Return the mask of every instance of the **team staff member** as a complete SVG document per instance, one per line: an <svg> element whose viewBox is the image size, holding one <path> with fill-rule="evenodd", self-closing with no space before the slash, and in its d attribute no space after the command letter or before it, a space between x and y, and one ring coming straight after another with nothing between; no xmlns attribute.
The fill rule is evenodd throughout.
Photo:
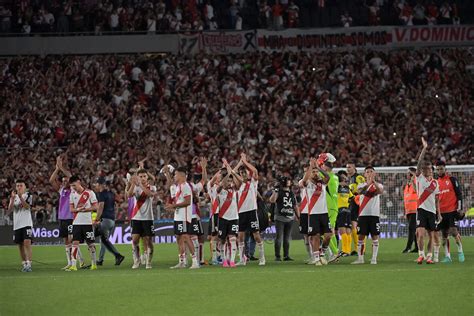
<svg viewBox="0 0 474 316"><path fill-rule="evenodd" d="M351 215L349 207L349 202L352 197L352 194L349 187L349 182L347 174L345 171L342 170L338 172L339 181L338 194L338 215L336 223L336 227L339 235L341 236L342 242L341 252L337 255L344 257L349 256L351 251Z"/></svg>
<svg viewBox="0 0 474 316"><path fill-rule="evenodd" d="M405 248L401 253L407 253L409 252L414 253L418 253L418 247L416 241L416 214L418 202L418 197L416 191L415 177L416 175L416 168L410 167L407 174L407 182L403 189L404 195L404 202L405 216L407 220L408 224L408 240ZM411 248L413 243L415 244L415 248L412 251Z"/></svg>
<svg viewBox="0 0 474 316"><path fill-rule="evenodd" d="M275 261L281 261L280 250L282 243L283 245L283 261L294 261L289 255L290 240L292 227L297 205L295 196L291 189L291 180L286 177L279 177L279 181L270 198L270 203L275 203L275 214L274 219L276 228L275 249Z"/></svg>
<svg viewBox="0 0 474 316"><path fill-rule="evenodd" d="M438 174L439 198L439 206L442 217L442 221L436 226L435 241L435 246L434 261L437 262L439 253L439 231L441 231L445 255L445 258L441 261L444 263L451 263L452 261L450 253L449 240L449 234L455 239L458 250L458 258L459 262L464 262L465 260L460 234L456 225L456 220L464 217L463 200L460 185L457 179L446 172L446 167L444 161L438 161L436 168Z"/></svg>
<svg viewBox="0 0 474 316"><path fill-rule="evenodd" d="M95 185L97 194L98 204L97 217L96 215L95 223L99 225L99 229L101 238L101 247L97 264L102 266L106 249L115 256L115 265L120 265L124 258L108 239L115 226L115 195L108 187L104 177L99 177Z"/></svg>
<svg viewBox="0 0 474 316"><path fill-rule="evenodd" d="M21 180L16 180L16 190L11 192L7 216L11 212L13 212L13 226L14 234L13 238L15 243L18 244L20 256L22 260L22 272L32 272L31 262L32 258L32 228L33 226L31 214L32 202L32 196L26 189L25 181Z"/></svg>
<svg viewBox="0 0 474 316"><path fill-rule="evenodd" d="M350 199L350 203L349 207L351 212L352 236L352 245L354 250L351 253L351 255L357 255L357 248L358 244L357 230L359 207L355 199L358 194L357 188L360 184L365 183L365 178L357 173L357 170L354 163L348 163L346 166L347 173L349 177L349 184L353 198Z"/></svg>

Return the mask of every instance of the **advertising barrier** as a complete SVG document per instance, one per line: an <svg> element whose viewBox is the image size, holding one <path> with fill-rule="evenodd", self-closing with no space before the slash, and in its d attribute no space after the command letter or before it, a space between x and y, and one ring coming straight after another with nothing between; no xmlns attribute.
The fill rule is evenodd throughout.
<svg viewBox="0 0 474 316"><path fill-rule="evenodd" d="M40 226L33 227L33 239L34 245L47 245L62 244L63 242L59 236L59 229L57 224L48 224ZM393 238L406 237L407 226L404 221L381 219L380 222L381 238ZM174 235L173 222L155 222L155 237L154 241L156 244L165 243L176 243L176 238ZM131 233L130 226L125 224L118 224L115 228L109 239L114 244L131 244ZM13 245L13 231L11 226L0 226L0 245ZM468 236L474 227L474 218L465 218L458 223L462 236ZM263 238L267 241L272 241L275 237L276 233L275 226L271 225L263 234ZM294 221L292 232L292 239L297 240L302 239L302 235L299 234L298 223ZM203 232L207 232L208 221L203 221ZM99 237L95 240L99 243Z"/></svg>

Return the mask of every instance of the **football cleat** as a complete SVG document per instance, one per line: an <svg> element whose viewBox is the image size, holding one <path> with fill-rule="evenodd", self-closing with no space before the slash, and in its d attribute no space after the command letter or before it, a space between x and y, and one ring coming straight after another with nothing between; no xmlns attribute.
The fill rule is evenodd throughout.
<svg viewBox="0 0 474 316"><path fill-rule="evenodd" d="M134 263L132 267L132 269L138 269L140 266L140 261L136 260L135 262L134 260Z"/></svg>
<svg viewBox="0 0 474 316"><path fill-rule="evenodd" d="M462 252L458 254L458 259L460 263L463 263L465 260L464 252L463 254Z"/></svg>
<svg viewBox="0 0 474 316"><path fill-rule="evenodd" d="M229 264L227 260L224 260L223 265L221 265L225 268L228 268L229 266Z"/></svg>
<svg viewBox="0 0 474 316"><path fill-rule="evenodd" d="M449 257L444 257L441 261L441 263L452 263L452 259Z"/></svg>
<svg viewBox="0 0 474 316"><path fill-rule="evenodd" d="M76 266L73 265L71 266L67 269L64 271L68 272L77 271L78 270Z"/></svg>
<svg viewBox="0 0 474 316"><path fill-rule="evenodd" d="M364 260L362 259L357 259L357 260L351 263L352 264L356 265L360 264L364 264Z"/></svg>
<svg viewBox="0 0 474 316"><path fill-rule="evenodd" d="M257 265L261 266L265 266L266 264L266 262L265 257L262 256L259 260L259 264Z"/></svg>
<svg viewBox="0 0 474 316"><path fill-rule="evenodd" d="M421 264L420 265L423 263L424 257L423 256L419 256L417 260L416 259L417 264Z"/></svg>
<svg viewBox="0 0 474 316"><path fill-rule="evenodd" d="M431 259L430 258L426 260L426 264L434 264L435 262Z"/></svg>
<svg viewBox="0 0 474 316"><path fill-rule="evenodd" d="M92 264L90 267L90 270L97 270L97 265L96 264Z"/></svg>
<svg viewBox="0 0 474 316"><path fill-rule="evenodd" d="M68 269L72 266L71 265L67 264L69 265L67 265L60 270L64 270L63 271Z"/></svg>
<svg viewBox="0 0 474 316"><path fill-rule="evenodd" d="M319 263L320 261L322 265L327 265L328 263L327 259L323 256L324 257L320 257Z"/></svg>
<svg viewBox="0 0 474 316"><path fill-rule="evenodd" d="M232 262L229 263L229 267L232 268L236 268L236 266L235 262L230 261Z"/></svg>
<svg viewBox="0 0 474 316"><path fill-rule="evenodd" d="M370 264L375 265L377 264L377 260L376 259L372 259L370 263Z"/></svg>
<svg viewBox="0 0 474 316"><path fill-rule="evenodd" d="M172 267L169 268L171 269L181 269L186 268L186 264L183 262L181 262Z"/></svg>
<svg viewBox="0 0 474 316"><path fill-rule="evenodd" d="M193 263L190 268L191 269L199 269L200 267L199 263Z"/></svg>

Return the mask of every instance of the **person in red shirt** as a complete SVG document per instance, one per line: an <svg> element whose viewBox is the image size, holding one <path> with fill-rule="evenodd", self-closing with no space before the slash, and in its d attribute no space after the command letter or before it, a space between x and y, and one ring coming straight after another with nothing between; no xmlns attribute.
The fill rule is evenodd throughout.
<svg viewBox="0 0 474 316"><path fill-rule="evenodd" d="M283 24L283 19L282 15L283 13L283 9L278 0L273 6L272 8L272 12L274 24L274 28L277 30L281 29L281 28Z"/></svg>
<svg viewBox="0 0 474 316"><path fill-rule="evenodd" d="M446 172L446 166L444 161L438 161L436 167L438 176L439 196L439 205L442 216L442 221L436 225L436 232L434 241L435 247L435 263L438 259L439 253L439 231L441 231L443 245L445 253L445 258L440 262L447 263L451 263L452 261L450 254L449 240L448 238L450 234L453 238L455 238L458 249L458 258L459 262L464 262L465 259L462 246L461 237L456 222L464 217L462 193L458 180Z"/></svg>
<svg viewBox="0 0 474 316"><path fill-rule="evenodd" d="M407 174L407 184L405 185L403 190L404 194L404 200L405 216L407 220L408 224L408 239L407 244L405 248L401 253L406 253L410 252L413 253L417 253L418 249L416 241L416 214L418 202L418 197L416 191L415 177L416 175L416 168L410 167ZM413 243L415 243L415 247L412 251L411 248Z"/></svg>

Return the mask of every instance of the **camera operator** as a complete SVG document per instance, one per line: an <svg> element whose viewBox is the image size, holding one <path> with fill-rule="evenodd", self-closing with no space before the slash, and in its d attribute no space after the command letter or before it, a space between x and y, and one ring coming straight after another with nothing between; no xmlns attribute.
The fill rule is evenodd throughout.
<svg viewBox="0 0 474 316"><path fill-rule="evenodd" d="M291 189L291 180L284 176L277 176L277 181L278 181L270 198L270 203L275 203L274 212L274 220L276 228L275 253L275 261L281 261L280 252L281 245L283 241L283 248L284 256L283 261L293 261L293 259L289 257L289 250L291 231L297 205L295 196Z"/></svg>

